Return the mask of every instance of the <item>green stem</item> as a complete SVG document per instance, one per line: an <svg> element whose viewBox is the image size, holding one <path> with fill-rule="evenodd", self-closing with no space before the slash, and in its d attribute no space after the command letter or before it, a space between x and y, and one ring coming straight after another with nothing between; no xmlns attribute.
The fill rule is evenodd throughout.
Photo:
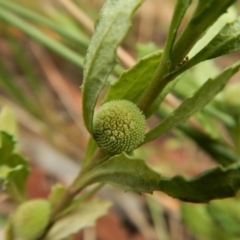
<svg viewBox="0 0 240 240"><path fill-rule="evenodd" d="M157 98L158 96L165 87L170 80L166 77L165 77L168 73L168 65L164 58L163 57L156 72L149 86L143 94L141 98L139 99L138 106L143 112L145 114Z"/></svg>
<svg viewBox="0 0 240 240"><path fill-rule="evenodd" d="M59 202L54 208L51 215L50 222L45 232L37 239L40 240L44 240L45 237L50 229L57 220L59 216L59 214L63 212L69 205L78 193L79 193L91 183L91 179L87 178L87 173L94 167L99 164L106 159L107 156L103 150L99 149L89 162L84 168L82 168L75 180L67 190ZM104 186L100 184L100 186L98 187Z"/></svg>
<svg viewBox="0 0 240 240"><path fill-rule="evenodd" d="M55 207L52 211L51 217L50 218L50 222L44 233L36 240L44 240L47 234L51 228L58 219L59 214L65 210L69 205L77 194L82 191L86 186L87 188L87 184L84 180L84 176L80 172L78 176L75 180L67 190L64 195L60 200L60 201ZM83 181L80 180L82 179Z"/></svg>
<svg viewBox="0 0 240 240"><path fill-rule="evenodd" d="M99 149L99 147L94 155L93 155L91 160L87 162L85 162L85 163L82 167L81 171L81 175L83 175L88 172L97 165L101 163L110 157L108 156L110 155L106 154L106 153L103 149Z"/></svg>

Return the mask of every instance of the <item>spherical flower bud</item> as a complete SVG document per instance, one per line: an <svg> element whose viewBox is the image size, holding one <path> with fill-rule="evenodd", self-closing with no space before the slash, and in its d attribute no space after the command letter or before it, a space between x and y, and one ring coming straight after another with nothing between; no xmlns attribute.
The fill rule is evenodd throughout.
<svg viewBox="0 0 240 240"><path fill-rule="evenodd" d="M94 117L93 124L93 136L100 147L113 154L117 154L123 152L129 152L135 149L139 144L143 142L145 135L146 124L145 117L137 106L133 103L127 100L115 100L103 104L97 112Z"/></svg>
<svg viewBox="0 0 240 240"><path fill-rule="evenodd" d="M24 203L20 205L13 216L13 225L14 235L18 238L16 239L27 240L32 240L37 238L43 231L46 227L49 221L50 215L50 204L48 201L41 199L34 199L36 200L31 200Z"/></svg>

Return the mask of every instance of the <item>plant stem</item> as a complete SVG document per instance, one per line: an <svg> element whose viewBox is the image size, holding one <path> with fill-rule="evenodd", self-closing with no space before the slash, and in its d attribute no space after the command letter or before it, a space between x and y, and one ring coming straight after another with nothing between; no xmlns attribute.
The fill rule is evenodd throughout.
<svg viewBox="0 0 240 240"><path fill-rule="evenodd" d="M167 77L168 71L168 65L164 58L163 57L156 72L148 87L139 100L138 104L137 104L139 108L144 112L142 113L146 113L147 111L151 106L157 98L158 96L168 83L171 79Z"/></svg>
<svg viewBox="0 0 240 240"><path fill-rule="evenodd" d="M97 165L99 164L107 158L106 154L103 150L99 149L89 162L90 164L86 165L85 167L81 169L78 175L75 179L73 183L69 187L64 194L57 205L56 205L52 211L51 217L50 218L50 222L44 233L37 239L40 240L44 240L48 232L53 225L57 220L60 213L67 208L77 194L79 193L85 188L89 185L89 179L90 178L86 177L88 172ZM102 183L99 187L103 186Z"/></svg>
<svg viewBox="0 0 240 240"><path fill-rule="evenodd" d="M71 202L76 195L77 194L84 188L86 188L85 187L84 183L81 187L75 189L75 185L76 181L80 181L79 180L80 173L78 176L72 184L67 190L64 195L60 200L60 201L55 207L52 212L50 219L50 222L45 230L45 232L36 240L44 240L46 236L50 229L53 225L57 219L58 214L62 212Z"/></svg>
<svg viewBox="0 0 240 240"><path fill-rule="evenodd" d="M92 168L106 160L108 157L109 159L109 155L107 155L105 151L102 149L98 149L96 153L93 155L91 160L83 165L81 171L81 175L82 175L90 171Z"/></svg>
<svg viewBox="0 0 240 240"><path fill-rule="evenodd" d="M100 149L99 149L93 157L89 164L85 166L85 167L81 169L78 175L74 181L71 185L67 190L57 206L53 209L51 219L54 220L59 213L63 210L65 209L65 207L69 205L69 204L76 195L77 194L83 190L88 185L86 181L85 180L85 175L94 167L98 164L102 162L103 157L105 153Z"/></svg>

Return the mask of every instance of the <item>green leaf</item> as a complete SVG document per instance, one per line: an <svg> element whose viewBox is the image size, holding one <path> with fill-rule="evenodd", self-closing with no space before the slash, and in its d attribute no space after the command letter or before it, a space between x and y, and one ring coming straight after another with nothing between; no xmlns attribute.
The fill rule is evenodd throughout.
<svg viewBox="0 0 240 240"><path fill-rule="evenodd" d="M14 152L14 147L15 143L12 136L4 132L0 132L1 139L0 156L0 165L1 179L3 182L4 189L8 190L13 196L16 200L21 201L25 198L25 183L28 176L29 172L28 164L25 158L17 153Z"/></svg>
<svg viewBox="0 0 240 240"><path fill-rule="evenodd" d="M209 204L198 204L182 203L182 216L183 220L187 227L194 236L198 239L211 240L215 239L222 240L235 240L239 239L239 199L223 199L211 201Z"/></svg>
<svg viewBox="0 0 240 240"><path fill-rule="evenodd" d="M0 9L0 18L10 24L11 24L15 26L28 35L42 44L71 62L77 66L81 68L83 67L83 58L78 54L66 47L64 45L49 37L45 34L29 23L24 20L13 14L2 6Z"/></svg>
<svg viewBox="0 0 240 240"><path fill-rule="evenodd" d="M147 193L151 193L158 188L161 176L156 172L149 168L143 160L134 158L124 153L122 154L111 157L105 162L96 167L88 173L86 181L93 183L97 182L106 183L110 184L116 187L119 187L126 191L131 191L139 193L145 192Z"/></svg>
<svg viewBox="0 0 240 240"><path fill-rule="evenodd" d="M222 142L205 134L198 131L192 127L186 124L182 124L178 126L178 130L179 129L190 138L202 149L215 161L224 166L228 166L234 163L235 163L239 162L239 158L227 145Z"/></svg>
<svg viewBox="0 0 240 240"><path fill-rule="evenodd" d="M137 59L139 59L139 60L145 57L150 54L152 54L157 51L159 51L159 47L154 43L152 42L150 42L145 44L139 43L136 44L136 49Z"/></svg>
<svg viewBox="0 0 240 240"><path fill-rule="evenodd" d="M86 37L79 31L74 30L76 31L72 31L70 29L65 26L62 26L62 24L56 23L43 16L27 7L23 6L20 5L15 2L0 0L0 5L5 8L22 16L32 22L36 22L37 23L45 26L48 27L64 37L69 40L74 41L82 46L87 47L88 42ZM55 12L54 16L52 10L51 13L51 17L57 17ZM70 24L69 22L68 27Z"/></svg>
<svg viewBox="0 0 240 240"><path fill-rule="evenodd" d="M202 85L202 86L192 97L188 98L174 111L165 119L158 125L149 131L146 135L145 139L145 143L153 140L157 138L170 130L177 125L184 122L191 116L200 110L209 102L213 99L216 94L220 92L230 78L239 70L240 62L237 63L221 72L216 78L210 79Z"/></svg>
<svg viewBox="0 0 240 240"><path fill-rule="evenodd" d="M59 199L61 199L66 191L66 187L63 185L59 183L58 183L53 186L52 185L51 191L48 197L48 199L52 207L53 207L58 203Z"/></svg>
<svg viewBox="0 0 240 240"><path fill-rule="evenodd" d="M240 166L236 165L225 169L220 168L216 168L206 171L194 178L190 179L186 179L181 176L176 176L172 178L168 179L162 178L159 190L160 190L171 196L188 202L203 203L209 202L210 200L223 198L234 197L240 187Z"/></svg>
<svg viewBox="0 0 240 240"><path fill-rule="evenodd" d="M191 50L188 56L189 56L190 59L206 46L219 32L227 23L234 21L237 17L238 15L236 6L233 5L228 9L226 13L219 17L217 21L210 27L204 35L194 46Z"/></svg>
<svg viewBox="0 0 240 240"><path fill-rule="evenodd" d="M222 231L230 234L240 236L239 221L240 223L240 206L239 199L235 198L230 198L232 199L217 200L213 201L208 205L206 207L210 215L213 220L219 227Z"/></svg>
<svg viewBox="0 0 240 240"><path fill-rule="evenodd" d="M228 7L237 0L199 0L197 7L191 19L181 34L174 46L173 53L173 59L172 66L173 68L178 65L189 52L198 40L202 37L205 32L220 16L226 12Z"/></svg>
<svg viewBox="0 0 240 240"><path fill-rule="evenodd" d="M132 15L143 0L123 0L119 1L113 0L107 0L104 5L100 14L99 19L96 25L95 31L90 43L86 57L84 69L83 96L83 115L85 124L89 132L91 132L92 126L93 111L99 94L106 82L107 78L111 71L116 61L116 55L115 51L130 28L131 26L131 19Z"/></svg>
<svg viewBox="0 0 240 240"><path fill-rule="evenodd" d="M97 199L92 200L92 201L82 204L63 217L61 218L52 226L47 235L44 239L47 240L62 240L84 228L88 227L92 227L94 226L97 219L105 215L108 211L111 205L112 204L107 201Z"/></svg>
<svg viewBox="0 0 240 240"><path fill-rule="evenodd" d="M224 26L220 32L210 41L210 43L191 59L190 60L186 65L188 65L192 66L202 61L214 58L240 50L240 18L239 18L234 21L235 22L228 23Z"/></svg>
<svg viewBox="0 0 240 240"><path fill-rule="evenodd" d="M0 112L0 131L2 131L6 132L14 137L15 141L17 138L17 125L14 113L12 111L9 107L6 106L2 108Z"/></svg>
<svg viewBox="0 0 240 240"><path fill-rule="evenodd" d="M177 35L178 29L186 11L191 3L191 0L178 0L176 5L174 11L167 37L166 44L164 48L163 59L166 60L169 65L169 69L171 65L171 57L173 45Z"/></svg>
<svg viewBox="0 0 240 240"><path fill-rule="evenodd" d="M203 239L208 240L219 239L217 238L213 238L214 234L217 230L216 226L214 226L214 223L208 213L205 205L203 204L198 204L182 203L181 208L181 215L185 224L193 235L196 236L202 237Z"/></svg>
<svg viewBox="0 0 240 240"><path fill-rule="evenodd" d="M141 95L148 85L154 74L159 64L162 55L162 51L158 51L143 58L139 61L132 67L124 72L117 81L112 84L104 101L105 102L112 101L110 100L125 99L133 102L137 102L137 101Z"/></svg>

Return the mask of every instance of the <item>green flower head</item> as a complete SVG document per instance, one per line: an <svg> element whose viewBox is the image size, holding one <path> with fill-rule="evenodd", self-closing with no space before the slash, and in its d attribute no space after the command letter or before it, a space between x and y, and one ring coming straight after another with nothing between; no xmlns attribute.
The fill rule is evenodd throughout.
<svg viewBox="0 0 240 240"><path fill-rule="evenodd" d="M115 100L103 104L97 112L94 117L93 124L93 136L100 147L104 149L110 153L117 154L123 152L129 152L135 149L139 144L143 142L145 135L146 124L145 117L137 106L133 103L127 100Z"/></svg>

